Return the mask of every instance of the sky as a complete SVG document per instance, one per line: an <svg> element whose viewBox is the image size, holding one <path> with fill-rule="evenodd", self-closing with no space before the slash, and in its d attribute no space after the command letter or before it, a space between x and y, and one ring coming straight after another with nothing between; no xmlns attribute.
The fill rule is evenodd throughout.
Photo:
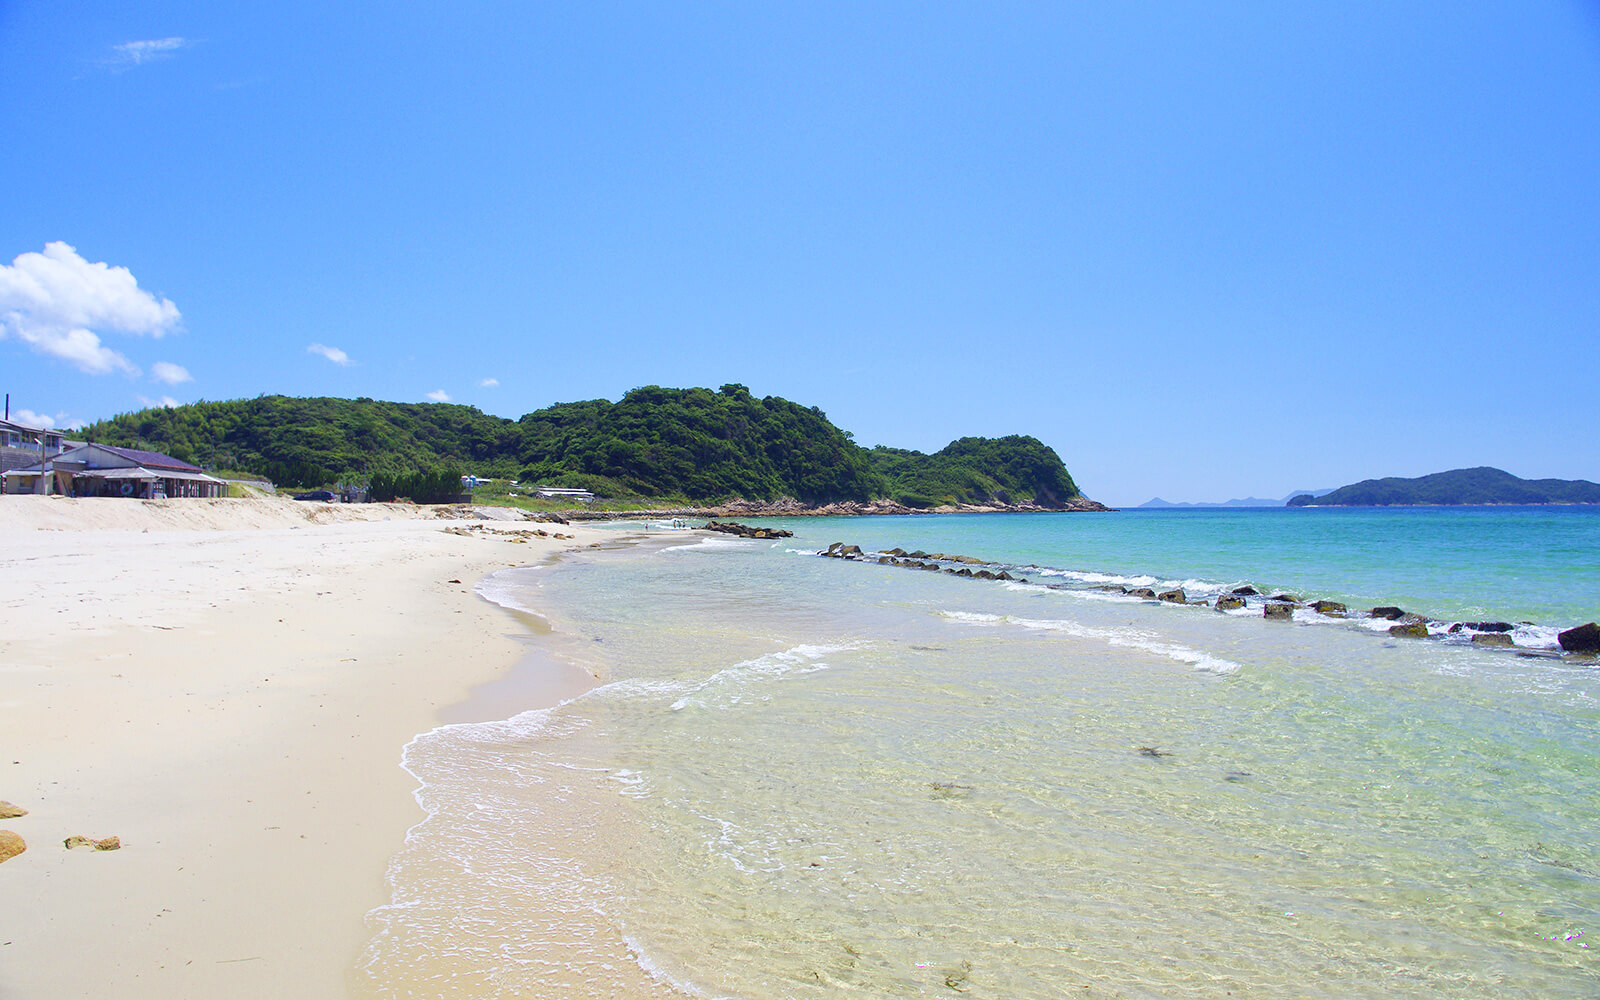
<svg viewBox="0 0 1600 1000"><path fill-rule="evenodd" d="M457 402L510 418L558 402L619 397L635 386L743 386L820 408L860 443L935 451L961 435L1031 434L1057 450L1085 494L1113 505L1278 496L1372 478L1490 464L1521 476L1600 479L1595 380L1600 364L1600 3L1590 0L1451 3L408 3L119 3L0 0L0 390L11 394L12 417L63 427L152 406L277 394Z"/></svg>

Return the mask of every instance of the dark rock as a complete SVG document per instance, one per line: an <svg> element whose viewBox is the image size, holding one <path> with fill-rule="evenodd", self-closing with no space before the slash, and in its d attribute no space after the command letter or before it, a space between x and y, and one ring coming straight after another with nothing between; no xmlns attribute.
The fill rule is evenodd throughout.
<svg viewBox="0 0 1600 1000"><path fill-rule="evenodd" d="M1233 589L1228 593L1242 597L1249 596L1259 596L1259 591L1251 585L1244 585Z"/></svg>
<svg viewBox="0 0 1600 1000"><path fill-rule="evenodd" d="M735 522L720 522L713 520L702 526L700 530L706 530L735 535L739 537L757 539L767 539L793 537L793 532L784 529L753 527Z"/></svg>
<svg viewBox="0 0 1600 1000"><path fill-rule="evenodd" d="M1284 593L1281 593L1268 598L1269 601L1286 603L1296 606L1301 606L1301 601L1297 596Z"/></svg>
<svg viewBox="0 0 1600 1000"><path fill-rule="evenodd" d="M1311 608L1319 614L1332 617L1342 617L1348 613L1345 605L1341 603L1327 600L1319 600L1311 603Z"/></svg>
<svg viewBox="0 0 1600 1000"><path fill-rule="evenodd" d="M1592 622L1558 633L1558 642L1563 650L1569 652L1600 652L1600 625Z"/></svg>
<svg viewBox="0 0 1600 1000"><path fill-rule="evenodd" d="M964 567L958 570L951 570L956 575L971 578L974 574L970 568Z"/></svg>
<svg viewBox="0 0 1600 1000"><path fill-rule="evenodd" d="M1002 570L993 577L997 580L1004 581L1010 581L1014 579L1007 571Z"/></svg>
<svg viewBox="0 0 1600 1000"><path fill-rule="evenodd" d="M1217 599L1214 606L1216 611L1227 611L1245 607L1247 602L1243 598L1232 593L1220 595Z"/></svg>
<svg viewBox="0 0 1600 1000"><path fill-rule="evenodd" d="M1144 599L1153 599L1157 596L1151 588L1134 588L1124 591L1128 596L1132 596Z"/></svg>
<svg viewBox="0 0 1600 1000"><path fill-rule="evenodd" d="M1274 601L1264 604L1263 617L1267 619L1280 620L1292 620L1294 605L1289 603L1278 601Z"/></svg>
<svg viewBox="0 0 1600 1000"><path fill-rule="evenodd" d="M1429 631L1425 623L1419 621L1394 625L1388 628L1388 633L1393 636L1411 638L1420 638L1424 639L1429 637Z"/></svg>
<svg viewBox="0 0 1600 1000"><path fill-rule="evenodd" d="M978 579L991 580L997 579L996 574L986 569L981 569L973 572L973 577Z"/></svg>
<svg viewBox="0 0 1600 1000"><path fill-rule="evenodd" d="M1473 635L1471 640L1474 645L1501 647L1512 647L1515 643L1510 635L1498 632L1486 632Z"/></svg>
<svg viewBox="0 0 1600 1000"><path fill-rule="evenodd" d="M1397 620L1403 617L1405 613L1401 608L1392 606L1373 607L1370 612L1371 617L1375 618L1391 620Z"/></svg>
<svg viewBox="0 0 1600 1000"><path fill-rule="evenodd" d="M1092 589L1108 592L1122 594L1129 592L1125 586L1117 585L1097 585ZM1065 585L1052 585L1052 589L1067 589Z"/></svg>
<svg viewBox="0 0 1600 1000"><path fill-rule="evenodd" d="M1181 588L1161 592L1156 595L1157 600L1165 603L1186 604L1187 600L1185 593Z"/></svg>
<svg viewBox="0 0 1600 1000"><path fill-rule="evenodd" d="M904 557L908 554L904 549L897 547L886 550L885 554L888 555L898 557Z"/></svg>
<svg viewBox="0 0 1600 1000"><path fill-rule="evenodd" d="M916 559L920 560L930 558L929 554L921 550L917 550L907 554L908 558Z"/></svg>

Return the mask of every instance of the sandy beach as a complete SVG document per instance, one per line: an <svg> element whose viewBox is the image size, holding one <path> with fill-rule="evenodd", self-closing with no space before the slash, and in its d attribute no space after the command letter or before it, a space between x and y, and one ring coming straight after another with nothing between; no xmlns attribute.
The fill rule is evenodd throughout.
<svg viewBox="0 0 1600 1000"><path fill-rule="evenodd" d="M0 867L0 998L350 996L353 965L368 935L363 915L386 900L385 865L422 814L409 795L416 782L398 765L403 745L480 686L505 675L528 650L525 624L474 594L474 583L497 568L533 563L595 540L593 529L481 520L441 520L427 509L392 505L345 506L274 500L90 500L4 496L0 509L0 798L29 811L0 825L24 837L28 850ZM121 850L64 849L64 838L120 838ZM524 681L518 697L539 701ZM539 538L533 528L574 538Z"/></svg>

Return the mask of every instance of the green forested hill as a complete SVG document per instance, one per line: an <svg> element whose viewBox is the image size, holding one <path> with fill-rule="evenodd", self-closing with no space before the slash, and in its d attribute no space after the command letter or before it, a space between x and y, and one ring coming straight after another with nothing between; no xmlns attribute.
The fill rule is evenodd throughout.
<svg viewBox="0 0 1600 1000"><path fill-rule="evenodd" d="M819 410L772 396L757 399L744 386L728 385L719 390L648 387L633 390L616 403L600 400L558 404L511 421L462 405L275 396L142 410L91 425L82 432L87 440L162 451L207 467L257 472L281 484L317 486L387 474L448 468L489 476L587 488L603 496L679 497L694 500L794 498L811 503L893 497L912 506L997 500L1053 506L1080 495L1056 453L1032 437L962 438L934 455L884 448L863 450Z"/></svg>
<svg viewBox="0 0 1600 1000"><path fill-rule="evenodd" d="M873 467L886 480L889 495L910 507L926 507L958 501L982 502L990 498L1009 503L1033 503L1052 507L1081 494L1056 452L1031 436L1012 436L995 439L963 437L933 455L881 446L870 451Z"/></svg>
<svg viewBox="0 0 1600 1000"><path fill-rule="evenodd" d="M1479 467L1437 473L1411 479L1394 477L1364 481L1343 487L1317 498L1304 495L1289 499L1287 506L1359 506L1539 504L1600 503L1600 485L1584 480L1571 481L1554 479L1525 480L1493 467Z"/></svg>

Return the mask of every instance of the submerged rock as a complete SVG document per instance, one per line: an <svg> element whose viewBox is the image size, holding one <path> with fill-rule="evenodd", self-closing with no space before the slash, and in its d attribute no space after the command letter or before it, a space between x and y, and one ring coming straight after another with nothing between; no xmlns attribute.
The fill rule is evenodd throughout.
<svg viewBox="0 0 1600 1000"><path fill-rule="evenodd" d="M1244 585L1236 587L1229 591L1230 594L1243 597L1248 596L1259 596L1260 592L1252 586L1248 585Z"/></svg>
<svg viewBox="0 0 1600 1000"><path fill-rule="evenodd" d="M1411 638L1428 638L1430 633L1425 623L1419 622L1411 622L1399 624L1389 627L1388 633L1393 636Z"/></svg>
<svg viewBox="0 0 1600 1000"><path fill-rule="evenodd" d="M1501 647L1510 647L1514 646L1513 638L1508 634L1499 632L1484 632L1472 635L1471 642L1475 645Z"/></svg>
<svg viewBox="0 0 1600 1000"><path fill-rule="evenodd" d="M1569 652L1600 652L1600 626L1594 621L1559 633L1558 642L1563 650Z"/></svg>

